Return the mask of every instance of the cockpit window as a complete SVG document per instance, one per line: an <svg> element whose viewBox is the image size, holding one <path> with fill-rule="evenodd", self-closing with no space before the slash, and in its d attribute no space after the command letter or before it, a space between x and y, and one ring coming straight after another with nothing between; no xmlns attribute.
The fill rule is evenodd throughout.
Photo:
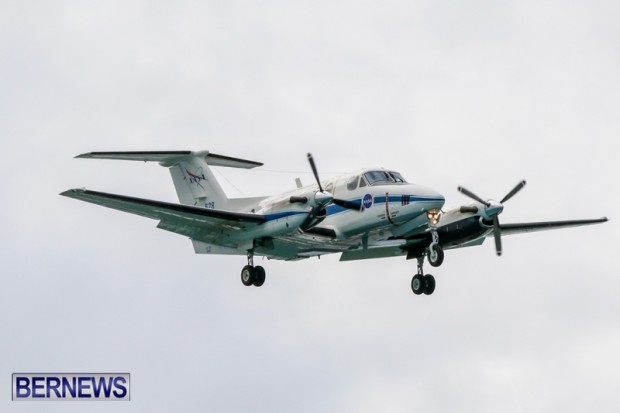
<svg viewBox="0 0 620 413"><path fill-rule="evenodd" d="M363 175L360 176L359 186L360 188L363 187L367 186L366 180L365 179Z"/></svg>
<svg viewBox="0 0 620 413"><path fill-rule="evenodd" d="M402 175L396 172L378 171L371 171L364 174L364 175L370 186L378 183L386 184L397 183L406 183L406 182Z"/></svg>
<svg viewBox="0 0 620 413"><path fill-rule="evenodd" d="M406 183L406 181L402 176L400 173L396 172L390 172L390 173L393 177L395 181L395 182L400 183Z"/></svg>
<svg viewBox="0 0 620 413"><path fill-rule="evenodd" d="M382 182L389 182L393 181L393 180L387 172L383 171L372 171L364 174L365 178L366 178L370 185L374 185L375 183Z"/></svg>

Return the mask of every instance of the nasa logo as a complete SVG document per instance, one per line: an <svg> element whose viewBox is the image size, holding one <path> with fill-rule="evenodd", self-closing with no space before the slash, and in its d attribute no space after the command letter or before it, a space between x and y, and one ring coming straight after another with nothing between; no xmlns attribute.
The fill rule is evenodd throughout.
<svg viewBox="0 0 620 413"><path fill-rule="evenodd" d="M363 205L365 209L371 208L373 200L372 195L368 194L366 194L363 198Z"/></svg>
<svg viewBox="0 0 620 413"><path fill-rule="evenodd" d="M203 174L202 166L195 171L195 173L191 173L186 167L185 170L189 178L189 181L196 184L204 190L205 188L201 185L200 181L206 181L206 178L204 172Z"/></svg>
<svg viewBox="0 0 620 413"><path fill-rule="evenodd" d="M79 400L130 401L130 373L13 373L12 378L12 401L36 401L59 400L75 401Z"/></svg>

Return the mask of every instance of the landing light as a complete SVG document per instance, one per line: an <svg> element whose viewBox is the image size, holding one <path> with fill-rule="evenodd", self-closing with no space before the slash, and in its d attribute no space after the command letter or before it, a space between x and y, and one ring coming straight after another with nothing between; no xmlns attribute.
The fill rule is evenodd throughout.
<svg viewBox="0 0 620 413"><path fill-rule="evenodd" d="M441 211L428 211L427 213L427 217L431 223L433 225L437 225L440 219Z"/></svg>

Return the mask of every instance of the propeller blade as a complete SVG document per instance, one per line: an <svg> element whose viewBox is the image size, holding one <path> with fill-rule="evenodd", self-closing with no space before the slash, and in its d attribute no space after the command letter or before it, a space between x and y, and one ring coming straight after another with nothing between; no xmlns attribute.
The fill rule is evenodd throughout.
<svg viewBox="0 0 620 413"><path fill-rule="evenodd" d="M495 243L496 252L498 256L501 256L502 252L501 233L501 229L498 217L496 215L493 220L493 228L494 226L493 232Z"/></svg>
<svg viewBox="0 0 620 413"><path fill-rule="evenodd" d="M350 201L339 199L333 199L332 202L337 205L351 210L361 211L361 203Z"/></svg>
<svg viewBox="0 0 620 413"><path fill-rule="evenodd" d="M463 213L476 213L478 212L478 208L475 206L461 206L460 208L460 212Z"/></svg>
<svg viewBox="0 0 620 413"><path fill-rule="evenodd" d="M458 191L467 196L487 206L487 207L491 205L486 201L482 199L472 192L463 187L459 186L457 189L458 189Z"/></svg>
<svg viewBox="0 0 620 413"><path fill-rule="evenodd" d="M321 184L316 166L313 157L311 153L308 153L307 156L309 162L315 178L317 182L320 192L324 192Z"/></svg>
<svg viewBox="0 0 620 413"><path fill-rule="evenodd" d="M290 203L304 203L304 204L308 202L308 198L304 196L291 196L289 200Z"/></svg>
<svg viewBox="0 0 620 413"><path fill-rule="evenodd" d="M516 194L526 185L526 182L527 181L523 180L517 184L500 202L500 203L504 204L503 203L511 198Z"/></svg>
<svg viewBox="0 0 620 413"><path fill-rule="evenodd" d="M307 216L300 226L301 230L305 231L315 226L321 222L327 215L325 207L320 205L315 205L317 206L312 207Z"/></svg>

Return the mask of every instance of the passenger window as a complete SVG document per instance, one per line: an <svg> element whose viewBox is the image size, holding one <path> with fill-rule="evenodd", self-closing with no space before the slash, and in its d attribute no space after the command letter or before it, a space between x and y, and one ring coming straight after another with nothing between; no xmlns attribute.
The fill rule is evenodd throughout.
<svg viewBox="0 0 620 413"><path fill-rule="evenodd" d="M357 177L359 176L356 176L348 180L346 185L348 190L351 191L355 190L357 187L359 178Z"/></svg>

